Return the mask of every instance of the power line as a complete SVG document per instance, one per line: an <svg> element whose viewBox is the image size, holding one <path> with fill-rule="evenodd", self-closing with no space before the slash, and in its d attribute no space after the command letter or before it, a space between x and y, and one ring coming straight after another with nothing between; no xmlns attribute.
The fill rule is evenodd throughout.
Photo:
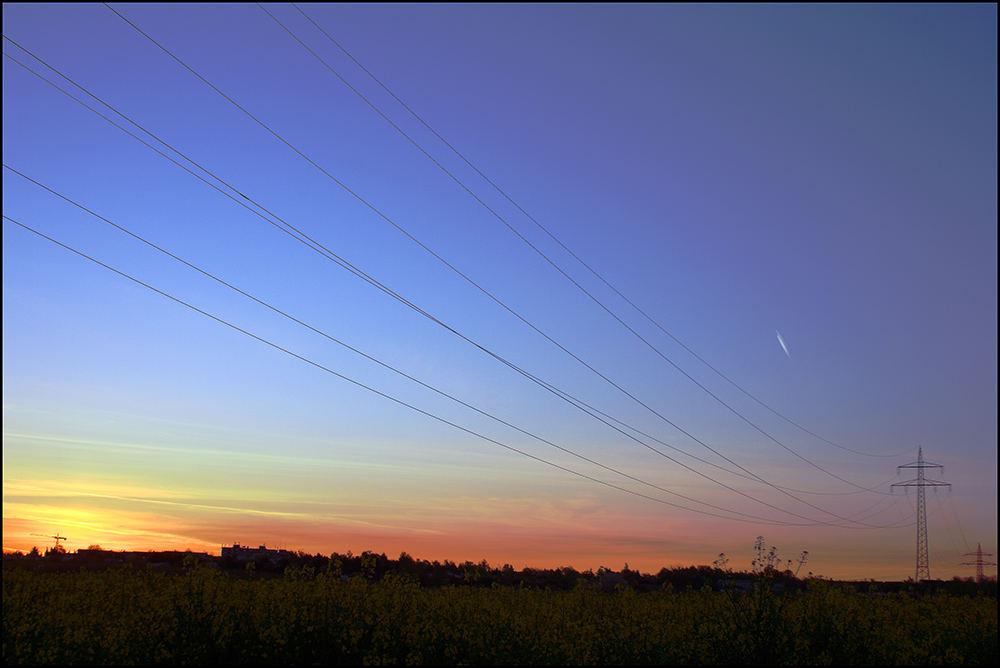
<svg viewBox="0 0 1000 668"><path fill-rule="evenodd" d="M870 457L896 457L904 453L876 454L861 451L841 445L810 430L772 407L729 377L680 340L611 283L600 273L580 257L545 226L525 210L506 192L452 145L350 53L313 19L295 3L291 3L294 8L419 122L466 164L533 223L585 268L647 320L699 361L742 393L767 410L802 431L830 445L849 452ZM288 29L257 3L273 19L381 116L505 225L511 232L539 254L562 275L585 294L599 304L635 335L640 336L573 279L559 266L477 196L377 108Z"/></svg>
<svg viewBox="0 0 1000 668"><path fill-rule="evenodd" d="M634 329L525 237L504 218L487 204L379 109L291 31L261 5L257 3L259 7L307 51L441 170L491 214L579 290L660 357L723 406L767 438L802 460L828 475L864 491L871 490L835 474L802 455L773 436L713 392L679 366L673 360ZM475 282L396 224L389 221L408 237L471 284L478 288L498 304L590 370L648 410L692 438L690 434L595 369L529 322Z"/></svg>
<svg viewBox="0 0 1000 668"><path fill-rule="evenodd" d="M604 469L666 493L719 510L755 519L774 522L767 519L714 505L673 491L586 457L517 426L418 379L366 353L343 342L324 331L314 327L167 250L55 190L39 182L3 162L3 167L125 234L278 314L369 360L430 390L478 413L550 446ZM758 499L741 491L722 484L727 488L747 498L782 512L789 512ZM830 524L793 513L789 513L801 519L808 519L814 524ZM804 526L799 523L789 523L793 526Z"/></svg>
<svg viewBox="0 0 1000 668"><path fill-rule="evenodd" d="M521 433L578 458L617 474L666 493L678 496L686 500L727 512L767 521L767 519L713 505L670 490L596 461L550 441L483 410L414 377L310 325L188 261L101 215L68 197L29 177L18 170L4 163L3 167L26 179L32 183L82 210L94 217L175 260L280 315L369 360L434 392Z"/></svg>
<svg viewBox="0 0 1000 668"><path fill-rule="evenodd" d="M589 405L543 380L538 378L460 333L391 290L311 238L176 149L115 109L47 64L48 67L103 104L212 177L279 221L280 225L231 195L119 125L77 98L5 53L4 55L23 67L156 152L187 171L274 226L328 258L438 324L547 390L632 440L684 468L722 487L799 518L813 520L758 500L684 464L616 427L588 410ZM846 522L854 522L854 520L831 512L797 498L774 485L770 485L794 499ZM4 37L30 54L31 53L6 36ZM677 448L671 448L690 456L695 457ZM33 58L45 63L32 53Z"/></svg>
<svg viewBox="0 0 1000 668"><path fill-rule="evenodd" d="M4 219L112 272L234 330L339 378L412 410L476 437L521 455L571 474L608 487L652 501L687 511L728 520L750 522L751 520L724 516L706 511L697 510L654 497L599 479L531 454L448 420L342 374L328 367L270 341L136 278L4 214ZM774 522L754 517L753 523L763 522L769 524L789 525L787 522ZM737 511L722 510L744 516Z"/></svg>
<svg viewBox="0 0 1000 668"><path fill-rule="evenodd" d="M539 329L415 237L405 229L285 139L273 129L215 86L151 36L106 3L102 3L127 24L238 109L377 215L503 308L565 352L655 415L725 460L767 485L787 495L791 494L761 477L722 454L631 394L589 365ZM598 301L601 306L665 360L732 412L767 438L808 464L832 477L858 489L869 491L875 491L846 479L811 461L777 439L751 421L688 374ZM793 496L796 500L840 519L845 518Z"/></svg>
<svg viewBox="0 0 1000 668"><path fill-rule="evenodd" d="M603 422L637 443L646 447L669 460L699 475L704 475L590 413L592 411L640 434L646 434L531 374L466 337L410 302L309 237L293 226L199 164L59 71L5 35L5 38L132 124L243 198L238 199L218 186L99 112L5 52L5 56L14 62L152 150L283 232L377 288L495 358L580 410ZM731 474L751 479L653 437L646 436L682 454ZM4 166L24 178L75 205L80 205L6 164ZM279 222L275 222L246 203L250 202ZM725 487L724 483L707 478Z"/></svg>
<svg viewBox="0 0 1000 668"><path fill-rule="evenodd" d="M354 273L368 282L384 291L391 296L398 299L405 304L413 308L427 317L433 320L447 329L452 332L479 348L488 354L494 357L499 361L509 366L516 371L521 374L530 379L561 398L574 405L579 409L589 414L593 417L603 422L613 429L621 433L632 440L656 453L681 466L724 487L728 489L732 490L732 488L688 466L678 461L636 438L630 434L625 432L604 420L587 409L585 406L589 406L584 402L578 400L567 393L562 391L557 388L526 372L522 369L513 364L471 340L447 325L443 323L433 316L432 316L418 307L417 307L397 294L387 288L383 285L355 267L327 249L313 239L312 239L293 226L292 226L285 221L281 219L258 203L254 201L253 203L258 207L265 211L270 215L273 216L282 222L284 226L291 228L296 234L291 233L283 227L276 224L272 221L268 220L269 223L278 227L287 233L291 234L304 243L313 246L314 250L320 252L325 255L328 254L332 255L336 262ZM789 496L794 499L811 507L827 514L829 514L841 520L846 521L852 521L848 518L824 509L820 507L798 498L788 492L782 488L778 486L773 484L757 475L716 451L709 446L692 435L688 434L692 438L696 440L700 443L705 447L711 450L724 459L725 459L742 470L745 471L756 479ZM223 181L217 176L213 174L206 169L178 151L173 147L167 144L157 137L157 141L158 141L180 155L203 171L212 175L213 178L224 184L245 199L251 199L236 189L229 184ZM152 147L146 142L138 138L132 133L125 130L116 124L115 125L124 131L131 136L138 139L144 144L154 150L158 153L169 159L176 164L180 166L190 173L194 174L191 170L178 163L177 162L154 147ZM217 190L224 193L232 199L236 199L227 193L226 193L213 184L210 183L200 176L195 174L198 178L204 181L210 185ZM151 136L155 137L154 135L144 128L143 128L130 119L124 116L115 110L117 114L118 113L131 122L139 127L145 132ZM115 123L111 121L88 105L81 103L84 106L93 111L110 122ZM99 99L87 90L80 88L96 99ZM297 234L308 239L308 243L302 239L295 235ZM15 59L11 58L11 59L25 67L34 73L34 72ZM71 80L60 73L60 76L66 78L79 87L76 83ZM249 115L249 113L237 104L236 106L242 110ZM39 77L51 84L48 80L35 73ZM30 54L41 62L43 61L33 54ZM219 90L207 82L214 90ZM53 85L58 89L65 93L60 87ZM320 250L314 246L318 246L323 249L321 252ZM70 97L76 100L75 97L67 93ZM17 45L17 43L7 38L8 40ZM54 71L57 71L50 67L52 66L45 65ZM258 216L262 215L258 212L254 211ZM676 448L672 448L680 452L684 452ZM686 452L683 454L688 454L688 456L693 456ZM255 119L258 123L262 123L259 120ZM113 109L113 107L111 107L102 101L106 105ZM19 44L18 47L24 49ZM161 49L165 48L159 45L158 44ZM701 460L698 458L701 462L706 460ZM191 69L185 65L189 70ZM201 77L195 73L199 78ZM26 52L30 53L25 49ZM226 99L229 100L228 96ZM274 133L269 129L270 132ZM368 206L371 207L370 203ZM252 211L254 209L249 209ZM140 33L142 32L140 29ZM177 58L173 56L175 59Z"/></svg>
<svg viewBox="0 0 1000 668"><path fill-rule="evenodd" d="M283 219L254 200L142 126L14 41L4 34L4 38L16 45L37 60L166 147L203 171L214 179L240 196L240 200L128 130L5 52L6 57L147 147L278 229L377 288L481 349L485 350L482 346L460 334L410 302L309 237ZM527 373L491 352L485 351L493 356L584 412L591 410L625 427L654 440L682 454L736 476L751 478L730 470L678 448L645 433L542 380ZM10 166L3 165L28 180L60 197L65 197ZM276 220L270 219L259 211L249 206L248 201Z"/></svg>

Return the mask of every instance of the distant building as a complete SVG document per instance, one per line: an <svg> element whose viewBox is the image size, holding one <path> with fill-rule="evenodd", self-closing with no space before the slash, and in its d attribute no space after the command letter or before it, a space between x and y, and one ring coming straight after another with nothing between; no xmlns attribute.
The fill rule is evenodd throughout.
<svg viewBox="0 0 1000 668"><path fill-rule="evenodd" d="M224 558L229 557L241 562L264 560L274 563L283 558L295 558L297 555L293 552L281 549L270 549L263 545L254 548L247 546L243 546L237 543L229 547L221 547L221 556Z"/></svg>

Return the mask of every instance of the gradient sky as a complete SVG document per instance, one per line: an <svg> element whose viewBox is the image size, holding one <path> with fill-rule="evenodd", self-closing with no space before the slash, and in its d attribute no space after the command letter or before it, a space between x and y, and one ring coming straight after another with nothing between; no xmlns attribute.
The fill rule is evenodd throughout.
<svg viewBox="0 0 1000 668"><path fill-rule="evenodd" d="M646 440L674 462L597 421L249 213L5 57L3 163L314 327L537 436L641 480L612 473L438 396L227 289L4 169L3 214L318 364L525 453L652 498L613 489L512 452L362 389L140 287L9 222L3 226L3 548L23 551L59 531L71 550L97 543L114 549L189 548L213 552L232 541L327 553L363 550L520 567L640 568L711 563L721 551L745 569L758 534L786 560L809 550L808 570L828 577L901 579L914 574L915 494L888 493L920 446L952 489L927 492L932 577L971 576L966 551L997 551L997 9L993 4L965 5L301 5L307 14L541 224L676 338L647 321L485 182L289 4L264 7L516 230L676 365L740 414L729 410L614 320L438 168L254 4L121 4L122 14L379 211L539 329L676 425L672 426L611 386L499 306L278 140L101 4L3 4L4 34L273 212L462 334L546 381L685 453ZM810 435L765 409L692 356L678 340L764 402L840 448ZM70 90L70 86L5 38L3 51ZM733 475L734 463L771 484Z"/></svg>

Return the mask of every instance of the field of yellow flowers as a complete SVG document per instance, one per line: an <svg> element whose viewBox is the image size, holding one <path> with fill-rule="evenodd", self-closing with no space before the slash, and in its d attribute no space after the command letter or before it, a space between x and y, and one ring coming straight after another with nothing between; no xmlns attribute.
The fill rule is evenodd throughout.
<svg viewBox="0 0 1000 668"><path fill-rule="evenodd" d="M267 664L279 663L364 664L854 664L992 664L997 662L997 600L990 596L970 596L861 593L826 581L811 581L806 591L772 593L766 586L746 593L699 590L638 593L624 586L611 593L584 584L569 592L494 585L423 588L407 577L389 573L380 581L291 572L285 577L262 579L238 577L202 567L175 574L125 569L96 572L46 573L5 567L3 577L3 661L8 664Z"/></svg>

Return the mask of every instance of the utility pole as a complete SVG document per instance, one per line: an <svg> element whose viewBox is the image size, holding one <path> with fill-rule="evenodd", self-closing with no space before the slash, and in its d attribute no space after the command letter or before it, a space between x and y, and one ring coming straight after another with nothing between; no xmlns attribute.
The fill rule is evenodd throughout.
<svg viewBox="0 0 1000 668"><path fill-rule="evenodd" d="M967 553L962 556L975 556L976 560L973 562L964 562L960 565L974 565L977 567L976 574L976 579L977 583L981 583L983 580L983 566L996 566L996 562L988 562L983 560L984 556L989 557L994 555L988 553L984 554L981 548L981 544L977 544L977 553Z"/></svg>
<svg viewBox="0 0 1000 668"><path fill-rule="evenodd" d="M916 574L915 581L919 582L923 579L930 579L926 516L925 487L950 487L950 483L927 479L924 472L927 468L939 468L943 470L943 465L923 461L922 447L919 447L917 461L909 464L898 466L897 469L916 469L917 477L911 480L892 484L890 488L901 487L906 488L917 487L917 516Z"/></svg>

